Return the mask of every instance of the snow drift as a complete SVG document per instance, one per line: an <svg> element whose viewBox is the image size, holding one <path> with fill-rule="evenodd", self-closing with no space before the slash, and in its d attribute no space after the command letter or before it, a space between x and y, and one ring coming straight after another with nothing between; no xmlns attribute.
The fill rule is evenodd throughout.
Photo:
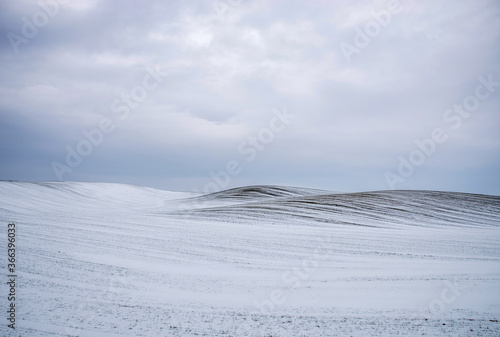
<svg viewBox="0 0 500 337"><path fill-rule="evenodd" d="M337 193L320 190L279 186L254 186L237 188L206 195L164 191L137 186L100 183L46 183L0 182L0 218L5 225L11 221L17 224L19 298L16 336L330 336L340 335L361 336L421 335L434 336L499 336L500 329L500 196L428 191L381 191L358 193ZM0 332L9 332L3 323Z"/></svg>

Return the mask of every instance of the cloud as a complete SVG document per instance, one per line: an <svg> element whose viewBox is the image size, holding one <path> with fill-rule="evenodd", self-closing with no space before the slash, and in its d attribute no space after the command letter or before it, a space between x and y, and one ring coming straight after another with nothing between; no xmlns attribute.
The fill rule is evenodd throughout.
<svg viewBox="0 0 500 337"><path fill-rule="evenodd" d="M402 10L347 62L339 46L343 43L354 45L357 34L389 6L389 2L268 1L151 1L146 4L129 1L87 1L65 2L34 35L18 46L18 54L7 37L10 32L23 37L23 26L43 10L38 4L27 1L4 2L0 6L0 31L4 38L0 43L0 104L3 135L1 179L55 180L50 163L64 160L66 146L75 146L82 138L82 131L97 127L103 118L110 118L116 127L81 165L64 177L69 180L107 180L146 184L151 186L189 190L210 179L209 172L224 167L227 161L235 159L246 165L241 175L234 177L231 184L272 182L333 189L360 190L387 188L384 171L397 169L399 156L406 156L414 150L415 140L428 137L437 126L446 129L450 139L399 187L465 190L500 194L499 177L491 172L500 166L498 126L499 92L495 92L459 129L453 131L443 119L443 112L473 93L479 77L490 75L500 82L498 33L500 8L494 0L482 0L471 3L421 1L417 2L399 1ZM237 150L240 143L268 125L274 109L284 106L296 116L293 122L269 144L254 162L248 164ZM121 120L112 107L113 102L138 91L148 70L157 65L169 75ZM463 183L478 172L490 172L474 183ZM453 179L442 180L453 171Z"/></svg>

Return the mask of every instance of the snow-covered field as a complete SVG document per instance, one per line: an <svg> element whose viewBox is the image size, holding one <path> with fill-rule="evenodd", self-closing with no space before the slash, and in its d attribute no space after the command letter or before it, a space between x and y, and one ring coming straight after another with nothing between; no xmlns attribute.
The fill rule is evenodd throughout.
<svg viewBox="0 0 500 337"><path fill-rule="evenodd" d="M0 329L1 336L359 336L500 336L500 197L459 193L420 191L387 191L344 194L318 190L272 186L239 188L208 195L164 191L135 186L99 183L42 183L0 182L0 219L3 224L3 247L7 245L6 223L15 222L17 226L18 310L15 334L10 333L4 317ZM2 312L6 311L7 286L1 281ZM7 254L0 261L5 280Z"/></svg>

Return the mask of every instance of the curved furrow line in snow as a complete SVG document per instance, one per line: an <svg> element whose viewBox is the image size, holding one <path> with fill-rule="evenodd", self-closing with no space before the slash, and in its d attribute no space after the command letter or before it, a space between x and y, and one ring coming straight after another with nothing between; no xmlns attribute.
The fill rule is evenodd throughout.
<svg viewBox="0 0 500 337"><path fill-rule="evenodd" d="M390 224L421 226L498 226L500 222L500 197L476 195L463 193L416 191L385 191L381 192L370 192L328 195L320 195L273 199L264 201L256 201L231 205L207 207L188 211L189 216L196 218L218 219L224 217L226 221L239 220L271 221L287 217L291 220L304 218L317 222L342 224L348 223L360 226L366 226L385 227Z"/></svg>

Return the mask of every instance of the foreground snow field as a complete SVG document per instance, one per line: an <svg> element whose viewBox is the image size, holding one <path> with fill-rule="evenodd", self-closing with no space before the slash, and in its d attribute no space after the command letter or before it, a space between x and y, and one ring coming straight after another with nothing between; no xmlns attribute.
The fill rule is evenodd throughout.
<svg viewBox="0 0 500 337"><path fill-rule="evenodd" d="M1 336L348 336L500 336L500 197L446 192L414 191L387 191L344 194L318 190L272 186L257 186L234 189L208 195L164 191L135 186L99 183L44 183L0 182L0 218L4 225L3 246L7 243L6 224L13 221L17 224L18 308L15 334L11 332L2 317ZM7 286L2 281L2 309L7 307ZM6 259L5 255L0 261L6 279Z"/></svg>

